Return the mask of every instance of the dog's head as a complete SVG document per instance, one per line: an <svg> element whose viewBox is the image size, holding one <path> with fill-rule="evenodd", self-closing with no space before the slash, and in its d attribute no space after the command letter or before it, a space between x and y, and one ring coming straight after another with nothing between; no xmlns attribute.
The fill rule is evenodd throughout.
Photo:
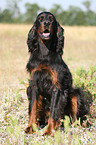
<svg viewBox="0 0 96 145"><path fill-rule="evenodd" d="M38 15L35 24L36 22L36 27L38 34L39 37L43 40L47 40L51 39L54 34L53 35L54 31L56 34L56 31L57 23L55 18L54 15L48 12L43 12Z"/></svg>
<svg viewBox="0 0 96 145"><path fill-rule="evenodd" d="M47 41L52 40L51 43L52 52L53 51L59 53L61 55L63 54L63 50L64 40L63 31L64 31L62 27L60 26L55 17L52 13L48 12L43 12L41 13L37 16L36 21L35 21L33 26L29 32L28 36L27 45L28 43L29 52L31 52L31 54L34 50L38 49L38 37L39 37L41 41Z"/></svg>

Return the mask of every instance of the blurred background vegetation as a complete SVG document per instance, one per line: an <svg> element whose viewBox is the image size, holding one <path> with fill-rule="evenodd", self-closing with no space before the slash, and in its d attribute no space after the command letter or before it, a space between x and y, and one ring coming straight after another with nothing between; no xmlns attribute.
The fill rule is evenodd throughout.
<svg viewBox="0 0 96 145"><path fill-rule="evenodd" d="M88 0L87 0L82 3L84 5L85 9L85 11L84 12L81 8L74 6L68 6L70 7L66 10L63 9L61 5L55 3L49 11L53 13L56 17L59 22L63 25L72 25L70 26L77 25L82 25L86 26L90 25L92 26L96 26L96 12L95 12L90 9L92 1ZM6 0L7 6L6 4L6 9L2 10L0 7L0 23L29 23L29 24L34 22L37 15L40 11L45 11L45 8L41 7L36 3L30 4L32 3L26 3L25 5L25 9L26 9L25 13L20 12L19 3L22 0Z"/></svg>

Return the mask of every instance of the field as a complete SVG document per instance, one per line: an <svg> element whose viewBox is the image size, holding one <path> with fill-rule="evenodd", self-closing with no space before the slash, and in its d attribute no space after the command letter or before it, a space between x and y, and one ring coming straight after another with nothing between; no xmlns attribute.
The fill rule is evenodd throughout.
<svg viewBox="0 0 96 145"><path fill-rule="evenodd" d="M26 85L28 81L29 76L26 71L26 64L28 60L29 56L27 47L26 43L27 37L28 32L32 25L26 25L0 24L0 144L9 145L42 145L40 144L49 145L89 145L96 144L96 126L95 128L96 122L95 118L96 116L96 27L70 27L66 26L64 27L65 31L64 36L65 34L65 43L63 59L67 64L71 71L73 76L73 83L75 87L82 87L83 90L85 90L85 97L89 104L92 115L91 117L88 117L88 120L92 122L92 126L88 128L82 128L79 123L79 121L75 122L71 127L67 115L64 121L64 130L60 131L53 132L54 137L49 136L43 137L42 134L45 128L41 130L36 129L38 133L31 135L25 135L24 130L28 124L28 102L26 94Z"/></svg>

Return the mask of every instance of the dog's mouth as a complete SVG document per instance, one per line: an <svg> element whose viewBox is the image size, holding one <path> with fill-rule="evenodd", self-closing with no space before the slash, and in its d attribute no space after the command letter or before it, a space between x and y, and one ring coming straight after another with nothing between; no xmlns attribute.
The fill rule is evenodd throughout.
<svg viewBox="0 0 96 145"><path fill-rule="evenodd" d="M48 29L46 29L46 31L45 29L43 33L41 33L42 40L43 39L50 39L50 33Z"/></svg>

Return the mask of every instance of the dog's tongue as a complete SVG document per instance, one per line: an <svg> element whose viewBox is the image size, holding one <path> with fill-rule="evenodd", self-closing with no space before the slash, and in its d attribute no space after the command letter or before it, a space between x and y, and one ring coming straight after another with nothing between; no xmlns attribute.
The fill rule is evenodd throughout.
<svg viewBox="0 0 96 145"><path fill-rule="evenodd" d="M51 34L49 33L43 33L44 38L45 37L47 37Z"/></svg>

